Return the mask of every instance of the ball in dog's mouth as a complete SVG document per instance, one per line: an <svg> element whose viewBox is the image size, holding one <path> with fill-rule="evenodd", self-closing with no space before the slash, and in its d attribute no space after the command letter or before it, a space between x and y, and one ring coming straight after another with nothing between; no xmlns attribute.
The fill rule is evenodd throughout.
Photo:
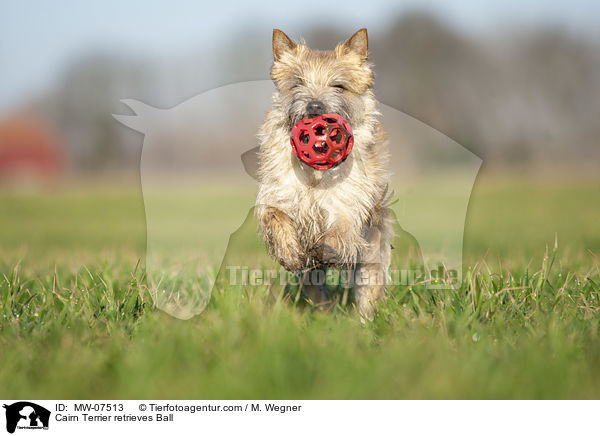
<svg viewBox="0 0 600 436"><path fill-rule="evenodd" d="M313 150L315 150L318 154L322 155L326 154L329 148L324 140L321 144L321 145L316 144L313 146Z"/></svg>
<svg viewBox="0 0 600 436"><path fill-rule="evenodd" d="M349 122L339 114L331 113L311 118L306 118L297 122L292 129L290 140L293 151L302 162L318 170L326 170L335 167L346 159L352 150L354 140Z"/></svg>

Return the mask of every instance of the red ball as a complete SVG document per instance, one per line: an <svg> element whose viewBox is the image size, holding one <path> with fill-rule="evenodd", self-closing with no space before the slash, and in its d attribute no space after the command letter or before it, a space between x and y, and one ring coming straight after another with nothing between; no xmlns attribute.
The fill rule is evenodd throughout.
<svg viewBox="0 0 600 436"><path fill-rule="evenodd" d="M303 119L295 124L292 130L290 141L294 152L301 161L318 170L326 170L334 167L345 160L351 152L354 141L350 125L346 119L334 113L317 116L313 118Z"/></svg>

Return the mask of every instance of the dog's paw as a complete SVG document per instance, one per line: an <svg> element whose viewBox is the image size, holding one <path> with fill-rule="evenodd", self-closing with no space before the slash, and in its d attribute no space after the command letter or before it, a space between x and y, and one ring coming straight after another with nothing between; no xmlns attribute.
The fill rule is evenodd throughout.
<svg viewBox="0 0 600 436"><path fill-rule="evenodd" d="M271 256L286 269L293 272L302 270L306 265L306 256L301 247L293 220L284 212L274 207L262 207L257 209L256 213L258 221L259 230L262 234Z"/></svg>
<svg viewBox="0 0 600 436"><path fill-rule="evenodd" d="M286 270L293 272L300 271L306 267L306 255L302 253L297 243L288 241L288 244L280 242L273 244L271 253L281 266L282 265Z"/></svg>
<svg viewBox="0 0 600 436"><path fill-rule="evenodd" d="M347 248L353 245L344 239L342 235L338 232L329 232L322 235L322 236L312 248L310 251L310 257L325 265L338 265L352 263L354 260L353 250Z"/></svg>
<svg viewBox="0 0 600 436"><path fill-rule="evenodd" d="M294 258L288 257L276 256L277 261L281 265L287 270L291 272L295 272L300 271L305 268L306 262L303 258Z"/></svg>
<svg viewBox="0 0 600 436"><path fill-rule="evenodd" d="M321 264L330 265L335 265L341 262L341 257L339 251L333 246L326 243L317 243L310 251L310 258L316 261Z"/></svg>

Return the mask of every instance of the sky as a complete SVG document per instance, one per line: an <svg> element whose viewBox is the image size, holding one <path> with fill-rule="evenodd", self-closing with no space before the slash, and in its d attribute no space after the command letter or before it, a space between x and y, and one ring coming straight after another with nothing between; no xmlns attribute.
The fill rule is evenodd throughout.
<svg viewBox="0 0 600 436"><path fill-rule="evenodd" d="M140 1L106 0L95 2L56 0L51 2L23 0L17 1L0 0L0 114L7 112L50 86L74 59L93 50L152 57L183 55L200 46L213 46L220 43L240 27L263 26L269 32L274 27L282 28L293 35L301 35L302 28L331 25L332 20L343 20L343 25L356 29L367 27L371 33L384 26L401 12L416 9L429 10L462 30L469 32L480 32L510 23L531 26L550 23L577 31L594 31L600 12L600 2L577 0L561 2L549 0L507 0L500 2L467 0L451 1L432 0L410 1L323 1L307 0L300 3L270 0L249 2L211 1L175 1L153 0Z"/></svg>

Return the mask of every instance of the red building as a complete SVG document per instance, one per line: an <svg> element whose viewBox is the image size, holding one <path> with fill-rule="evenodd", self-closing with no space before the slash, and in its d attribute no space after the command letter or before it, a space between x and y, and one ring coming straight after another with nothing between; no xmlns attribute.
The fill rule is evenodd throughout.
<svg viewBox="0 0 600 436"><path fill-rule="evenodd" d="M62 154L57 140L48 127L41 121L31 117L17 117L0 121L0 181L4 182L19 181L24 179L43 180L55 179L61 172L63 165Z"/></svg>

